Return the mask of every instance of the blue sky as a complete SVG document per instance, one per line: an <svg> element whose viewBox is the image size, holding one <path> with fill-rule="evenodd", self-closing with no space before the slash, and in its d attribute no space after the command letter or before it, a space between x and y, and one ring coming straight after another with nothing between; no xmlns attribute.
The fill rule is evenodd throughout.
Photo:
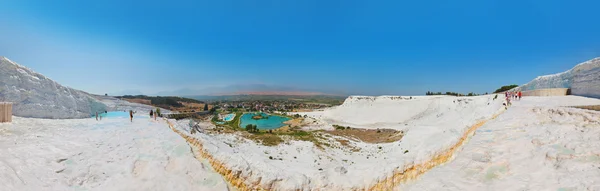
<svg viewBox="0 0 600 191"><path fill-rule="evenodd" d="M525 83L539 75L555 73L569 69L578 63L600 56L599 16L597 12L600 1L541 1L521 0L485 1L477 0L455 1L326 1L322 0L290 1L193 1L189 0L151 1L133 1L119 0L85 1L73 0L55 1L5 0L0 3L0 54L68 86L94 93L117 93L140 92L147 94L184 89L202 90L211 87L222 87L244 84L265 84L270 86L295 88L300 90L369 95L387 94L420 95L427 91L490 92L502 85Z"/></svg>

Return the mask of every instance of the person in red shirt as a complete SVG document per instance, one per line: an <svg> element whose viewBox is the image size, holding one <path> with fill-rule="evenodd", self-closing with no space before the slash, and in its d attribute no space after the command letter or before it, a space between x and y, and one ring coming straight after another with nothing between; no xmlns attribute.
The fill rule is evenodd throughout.
<svg viewBox="0 0 600 191"><path fill-rule="evenodd" d="M520 92L519 90L518 95L519 100L521 100L522 94L521 90Z"/></svg>

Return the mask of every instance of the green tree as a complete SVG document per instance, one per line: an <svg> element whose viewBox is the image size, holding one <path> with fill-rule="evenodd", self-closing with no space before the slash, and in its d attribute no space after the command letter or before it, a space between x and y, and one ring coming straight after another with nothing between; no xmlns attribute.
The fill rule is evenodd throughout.
<svg viewBox="0 0 600 191"><path fill-rule="evenodd" d="M259 131L256 125L251 124L247 124L249 125L246 125L246 131L253 133L251 132L257 132Z"/></svg>
<svg viewBox="0 0 600 191"><path fill-rule="evenodd" d="M207 102L204 106L204 111L208 111L209 109L208 110L208 105Z"/></svg>
<svg viewBox="0 0 600 191"><path fill-rule="evenodd" d="M510 90L511 89L518 87L518 85L512 84L514 85L503 86L495 91L494 93L498 93Z"/></svg>

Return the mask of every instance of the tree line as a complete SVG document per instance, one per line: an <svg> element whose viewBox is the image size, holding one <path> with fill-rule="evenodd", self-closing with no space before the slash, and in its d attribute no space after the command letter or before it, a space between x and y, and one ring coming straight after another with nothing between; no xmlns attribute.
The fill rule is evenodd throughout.
<svg viewBox="0 0 600 191"><path fill-rule="evenodd" d="M494 93L498 93L510 90L511 89L518 87L519 86L514 84L512 85L503 86L495 91L494 92Z"/></svg>

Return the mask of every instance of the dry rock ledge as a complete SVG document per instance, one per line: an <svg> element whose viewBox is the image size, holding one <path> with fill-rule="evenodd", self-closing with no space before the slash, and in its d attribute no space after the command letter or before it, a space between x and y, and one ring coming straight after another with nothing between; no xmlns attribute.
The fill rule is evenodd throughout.
<svg viewBox="0 0 600 191"><path fill-rule="evenodd" d="M450 146L446 146L445 149L441 149L433 154L428 159L414 160L419 162L406 163L397 167L392 171L386 174L384 170L383 175L373 175L380 178L370 182L364 182L364 185L354 185L351 187L342 187L332 184L320 184L324 187L316 187L313 185L307 188L293 189L294 190L391 190L401 183L414 179L420 175L437 166L451 160L460 147L466 143L470 136L472 136L476 130L490 120L494 119L506 110L504 108L496 110L492 116L482 120L478 120L473 124L464 129L461 136L457 137ZM224 163L216 159L203 147L203 143L200 139L193 136L173 123L173 121L167 121L170 128L184 138L189 144L193 146L196 151L196 157L201 157L207 159L214 169L218 172L233 186L240 190L287 190L276 186L283 180L269 180L270 183L262 182L263 178L252 177L253 172L243 172L243 170L233 170Z"/></svg>
<svg viewBox="0 0 600 191"><path fill-rule="evenodd" d="M473 125L459 140L455 145L446 150L441 153L436 155L432 158L429 161L411 166L395 172L392 177L389 177L384 180L379 182L373 186L367 190L391 190L399 184L416 178L431 169L437 166L447 162L451 160L458 149L467 142L468 138L474 134L475 130L480 127L484 125L487 121L495 119L499 115L506 110L502 110L502 111L495 115L490 119L479 122Z"/></svg>
<svg viewBox="0 0 600 191"><path fill-rule="evenodd" d="M242 191L249 190L265 190L255 185L255 186L246 185L243 178L239 176L241 172L235 172L230 170L226 167L219 161L215 159L207 152L203 148L203 144L197 139L181 131L174 127L173 123L167 120L168 125L171 129L182 137L194 148L195 152L195 156L198 158L205 158L217 172L224 176L224 177L231 185L235 186L238 190Z"/></svg>

